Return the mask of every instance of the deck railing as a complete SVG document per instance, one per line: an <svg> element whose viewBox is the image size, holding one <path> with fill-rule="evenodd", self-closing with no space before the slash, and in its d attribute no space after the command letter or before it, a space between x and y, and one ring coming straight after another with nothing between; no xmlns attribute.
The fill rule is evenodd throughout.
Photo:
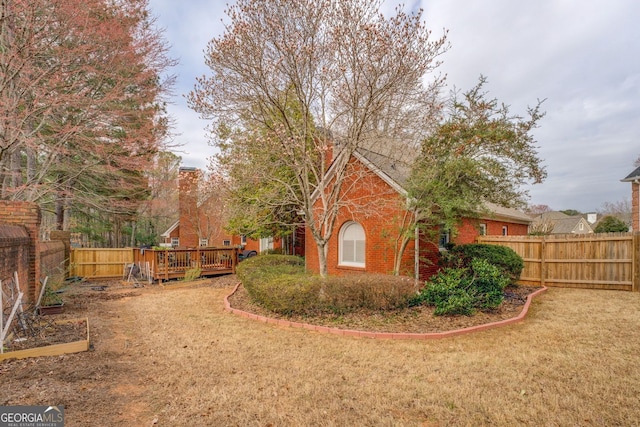
<svg viewBox="0 0 640 427"><path fill-rule="evenodd" d="M141 266L147 266L150 272L151 278L159 281L185 277L188 271L200 270L200 275L205 276L234 273L238 260L238 249L234 247L211 248L184 249L134 249L134 263Z"/></svg>

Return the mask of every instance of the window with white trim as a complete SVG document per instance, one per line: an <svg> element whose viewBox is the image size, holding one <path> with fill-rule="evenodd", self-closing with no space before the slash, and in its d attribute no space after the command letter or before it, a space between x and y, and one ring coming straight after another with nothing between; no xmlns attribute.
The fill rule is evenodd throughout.
<svg viewBox="0 0 640 427"><path fill-rule="evenodd" d="M502 229L502 234L503 236L507 236L508 234L508 228L507 226L503 226Z"/></svg>
<svg viewBox="0 0 640 427"><path fill-rule="evenodd" d="M171 240L171 245L172 247L176 247L179 246L179 238L175 237L172 237Z"/></svg>
<svg viewBox="0 0 640 427"><path fill-rule="evenodd" d="M247 239L246 235L241 235L241 245L246 245L247 241Z"/></svg>
<svg viewBox="0 0 640 427"><path fill-rule="evenodd" d="M479 231L481 236L483 236L487 235L487 224L483 223L480 224L480 229Z"/></svg>
<svg viewBox="0 0 640 427"><path fill-rule="evenodd" d="M439 243L439 249L441 250L445 250L450 241L450 231L448 230L443 227L442 226L440 230Z"/></svg>
<svg viewBox="0 0 640 427"><path fill-rule="evenodd" d="M231 241L229 240L223 240L223 246L229 246L231 245Z"/></svg>
<svg viewBox="0 0 640 427"><path fill-rule="evenodd" d="M358 222L347 222L341 228L339 236L339 265L346 266L361 267L365 267L365 233L363 228Z"/></svg>
<svg viewBox="0 0 640 427"><path fill-rule="evenodd" d="M199 246L204 247L208 246L208 238L200 238L199 241Z"/></svg>

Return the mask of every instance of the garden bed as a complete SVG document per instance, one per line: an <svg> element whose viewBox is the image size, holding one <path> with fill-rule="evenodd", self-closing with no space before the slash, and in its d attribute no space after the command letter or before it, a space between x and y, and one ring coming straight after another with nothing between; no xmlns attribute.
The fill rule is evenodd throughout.
<svg viewBox="0 0 640 427"><path fill-rule="evenodd" d="M5 344L8 351L0 354L0 361L13 358L20 359L32 357L51 356L87 351L89 348L89 325L88 318L82 319L69 319L52 322L44 327L36 334L32 336L18 340L8 340Z"/></svg>
<svg viewBox="0 0 640 427"><path fill-rule="evenodd" d="M252 302L244 287L240 285L236 291L228 299L231 308L266 317L290 321L296 323L303 323L341 329L374 332L409 333L430 333L445 332L498 322L516 317L520 314L530 294L543 288L527 286L508 286L505 290L505 299L498 309L488 312L477 312L472 316L435 316L433 307L425 306L420 306L391 311L377 311L365 309L360 309L346 314L332 314L320 313L314 316L281 315L268 310Z"/></svg>

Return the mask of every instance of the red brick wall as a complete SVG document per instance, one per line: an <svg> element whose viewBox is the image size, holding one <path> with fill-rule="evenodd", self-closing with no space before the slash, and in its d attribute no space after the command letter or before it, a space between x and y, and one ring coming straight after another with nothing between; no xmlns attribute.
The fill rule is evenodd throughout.
<svg viewBox="0 0 640 427"><path fill-rule="evenodd" d="M27 291L27 287L29 279L29 269L30 241L28 233L24 227L16 225L12 225L0 224L0 279L3 283L7 283L13 279L14 273L18 273L18 280L23 292Z"/></svg>
<svg viewBox="0 0 640 427"><path fill-rule="evenodd" d="M4 277L0 277L1 280L6 280L5 274L13 275L13 271L6 271L15 268L14 271L18 271L20 284L25 296L25 301L33 301L35 297L36 284L40 277L40 265L39 230L41 219L41 215L39 207L34 203L28 202L0 200L0 224L19 226L23 227L28 237L28 242L23 252L18 257L25 257L29 260L26 268L22 265L23 261L20 261L14 266L5 265L0 273ZM20 237L15 235L9 235L8 237ZM0 256L6 260L6 259L0 252ZM5 240L5 244L12 243ZM7 246L7 250L11 250Z"/></svg>
<svg viewBox="0 0 640 427"><path fill-rule="evenodd" d="M504 226L506 226L508 235L528 235L528 225L512 223L501 221L482 219L478 220L464 219L462 224L459 226L457 235L453 240L454 243L459 244L464 244L475 243L479 234L479 224L485 224L487 229L487 235L502 235Z"/></svg>
<svg viewBox="0 0 640 427"><path fill-rule="evenodd" d="M65 268L65 245L63 241L44 241L40 243L40 258L41 274L42 278L48 276L48 283L52 285L61 285L67 276Z"/></svg>
<svg viewBox="0 0 640 427"><path fill-rule="evenodd" d="M328 245L328 251L327 262L329 275L341 275L364 272L389 274L393 272L394 262L394 249L400 230L400 225L406 212L404 208L404 198L377 176L356 161L351 161L350 177L343 187L349 189L342 194L342 200L354 201L349 205L340 208L333 233ZM357 221L363 228L366 236L365 247L365 268L338 266L338 243L341 226L350 221ZM308 227L305 237L305 253L307 270L319 274L319 264L317 247ZM400 273L406 275L413 275L414 265L414 244L410 242L403 256Z"/></svg>
<svg viewBox="0 0 640 427"><path fill-rule="evenodd" d="M351 164L358 182L353 179L344 186L350 190L342 195L344 200L357 200L360 206L345 206L340 208L333 234L328 244L327 266L329 275L341 275L360 272L388 274L393 272L394 260L394 246L400 231L400 225L408 212L404 209L405 199L385 182L354 159ZM364 268L338 266L338 244L341 226L350 221L357 221L364 229L366 238L365 249L366 256ZM527 235L528 225L510 223L493 220L483 220L479 221L465 220L460 227L454 242L458 244L473 243L479 234L478 223L486 223L488 235L501 235L503 226L508 226L508 235ZM419 247L419 278L423 280L435 274L439 268L438 263L440 254L437 243L429 241L425 236L421 236ZM319 274L318 250L311 233L307 227L305 253L307 271ZM409 243L403 255L400 274L414 276L415 244L413 238Z"/></svg>

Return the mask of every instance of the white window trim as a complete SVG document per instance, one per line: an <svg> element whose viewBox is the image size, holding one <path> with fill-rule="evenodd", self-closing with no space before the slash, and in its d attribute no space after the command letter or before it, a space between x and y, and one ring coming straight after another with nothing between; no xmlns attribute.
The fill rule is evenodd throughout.
<svg viewBox="0 0 640 427"><path fill-rule="evenodd" d="M483 235L481 236L487 235L487 224L483 223L481 223L480 226L480 235Z"/></svg>
<svg viewBox="0 0 640 427"><path fill-rule="evenodd" d="M445 230L441 227L440 234L438 240L438 244L440 252L441 251L446 251L447 247L451 240L451 234L449 230ZM443 243L443 236L445 241Z"/></svg>
<svg viewBox="0 0 640 427"><path fill-rule="evenodd" d="M503 226L502 229L502 234L503 236L507 236L508 234L508 226Z"/></svg>
<svg viewBox="0 0 640 427"><path fill-rule="evenodd" d="M365 268L366 264L366 234L364 228L360 223L353 221L349 221L344 223L340 229L339 235L338 250L338 266L354 267L361 268ZM343 237L345 232L348 228L354 224L359 226L363 232L364 238L364 255L365 261L363 262L343 261ZM355 244L354 249L355 251Z"/></svg>
<svg viewBox="0 0 640 427"><path fill-rule="evenodd" d="M199 241L199 246L202 247L207 247L208 245L208 238L200 238Z"/></svg>
<svg viewBox="0 0 640 427"><path fill-rule="evenodd" d="M179 238L177 238L173 237L172 239L171 237L171 246L174 247L179 246Z"/></svg>

